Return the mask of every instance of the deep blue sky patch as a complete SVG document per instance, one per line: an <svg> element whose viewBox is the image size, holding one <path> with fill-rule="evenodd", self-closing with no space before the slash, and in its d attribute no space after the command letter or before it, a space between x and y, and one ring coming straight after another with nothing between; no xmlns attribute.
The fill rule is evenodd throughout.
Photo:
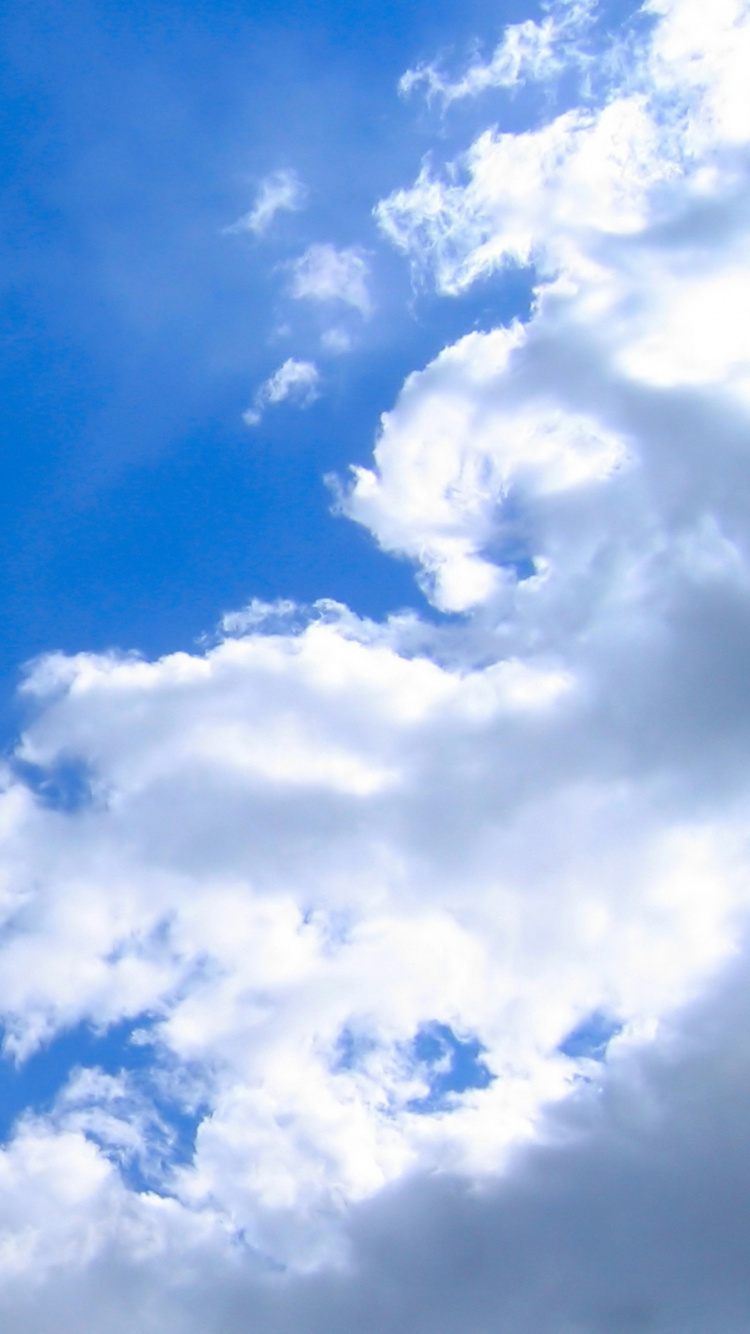
<svg viewBox="0 0 750 1334"><path fill-rule="evenodd" d="M604 1059L610 1042L622 1031L623 1025L618 1019L604 1011L598 1010L583 1018L564 1039L558 1049L562 1054L574 1059L585 1058L600 1061Z"/></svg>
<svg viewBox="0 0 750 1334"><path fill-rule="evenodd" d="M427 1084L427 1093L407 1103L407 1110L421 1114L428 1114L449 1109L457 1096L470 1090L487 1088L495 1077L481 1057L485 1049L480 1041L472 1037L458 1037L448 1025L436 1023L422 1027L411 1044L410 1054L413 1064L413 1072Z"/></svg>
<svg viewBox="0 0 750 1334"><path fill-rule="evenodd" d="M7 7L0 22L5 92L0 110L5 145L0 242L2 335L0 458L0 670L7 702L20 662L49 649L134 648L150 655L192 645L227 610L256 597L335 597L372 616L421 600L409 567L380 556L370 538L332 516L322 475L369 458L380 412L393 400L405 376L466 328L511 317L529 304L514 275L458 304L411 297L406 267L379 238L370 212L378 197L409 179L435 128L394 93L402 69L441 48L463 53L481 30L491 45L504 21L529 14L528 5L472 0L459 14L447 3L273 6L156 3L150 6L76 0L63 8L43 2ZM288 300L283 265L313 242L369 247L376 305L348 358L320 357L321 311ZM288 355L319 357L325 394L307 413L280 408L252 435L240 419L260 381ZM282 215L262 240L223 230L249 209L261 177L278 168L294 168L309 190L309 207ZM443 133L462 143L469 108L453 113Z"/></svg>

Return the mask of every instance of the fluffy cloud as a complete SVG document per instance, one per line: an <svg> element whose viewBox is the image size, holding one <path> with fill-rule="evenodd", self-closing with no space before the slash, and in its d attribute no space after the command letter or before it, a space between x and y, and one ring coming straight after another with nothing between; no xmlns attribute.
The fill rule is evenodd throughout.
<svg viewBox="0 0 750 1334"><path fill-rule="evenodd" d="M288 358L261 386L256 393L253 406L243 414L243 419L248 426L255 426L260 422L266 408L290 399L303 407L309 406L318 396L319 372L315 364L309 361Z"/></svg>
<svg viewBox="0 0 750 1334"><path fill-rule="evenodd" d="M442 177L425 168L413 188L397 192L378 209L382 228L443 291L452 294L504 265L533 265L538 278L535 316L527 326L469 336L408 381L394 411L384 417L374 471L360 469L344 508L374 530L385 548L417 557L440 605L459 610L498 595L535 610L580 588L586 564L618 558L624 581L653 564L722 560L742 579L746 492L737 472L737 444L750 400L745 170L739 147L749 130L740 90L749 34L743 6L729 4L720 16L671 5L645 48L635 72L598 112L570 112L524 135L488 132ZM521 550L537 574L520 588L491 552ZM689 455L689 467L675 468L675 439Z"/></svg>
<svg viewBox="0 0 750 1334"><path fill-rule="evenodd" d="M340 302L357 310L364 316L371 311L371 301L369 289L369 265L363 252L356 247L338 249L330 244L312 244L301 257L292 263L290 293L296 299L308 299L320 302Z"/></svg>
<svg viewBox="0 0 750 1334"><path fill-rule="evenodd" d="M279 212L290 211L298 211L306 206L307 198L307 190L294 171L282 169L272 173L261 182L253 208L234 223L224 229L227 234L250 232L260 237L267 233Z"/></svg>
<svg viewBox="0 0 750 1334"><path fill-rule="evenodd" d="M481 1173L501 1165L511 1144L531 1133L540 1104L565 1092L578 1066L557 1050L574 1024L601 1008L618 1014L632 1040L675 1004L732 948L732 914L744 901L746 800L697 805L690 790L705 754L686 773L684 757L632 735L627 698L617 720L585 675L545 653L469 667L460 641L414 642L428 633L409 620L376 627L329 607L296 629L283 606L270 626L256 608L205 656L176 655L155 664L115 658L47 658L30 676L25 690L41 709L18 757L50 783L66 764L86 774L89 798L73 813L48 808L11 780L5 796L7 902L0 993L11 1049L21 1056L64 1026L150 1016L146 1038L173 1105L194 1108L197 1080L204 1110L191 1162L163 1168L160 1185L189 1211L214 1211L260 1253L299 1268L339 1253L342 1208L410 1170L451 1167ZM65 1093L59 1112L66 1133L93 1134L105 1158L154 1159L162 1130L106 1080L94 1120L97 1084ZM419 1056L418 1035L436 1024L478 1042L491 1078L422 1112L437 1070ZM127 1115L127 1135L116 1134L117 1118Z"/></svg>
<svg viewBox="0 0 750 1334"><path fill-rule="evenodd" d="M609 1067L606 1080L579 1084L574 1098L544 1116L538 1142L515 1155L501 1179L487 1179L482 1188L454 1172L411 1180L349 1210L346 1257L333 1266L294 1276L273 1270L249 1250L230 1243L215 1213L180 1210L175 1201L127 1191L88 1139L30 1124L1 1157L3 1278L0 1307L7 1324L36 1334L75 1333L83 1326L115 1334L140 1321L149 1329L216 1334L225 1329L335 1331L459 1334L467 1328L503 1327L519 1334L555 1334L570 1329L606 1334L634 1331L740 1334L747 1319L748 1079L746 1046L737 1038L748 1026L748 983L743 965L701 1005L688 1008L649 1050L623 1052Z"/></svg>
<svg viewBox="0 0 750 1334"><path fill-rule="evenodd" d="M251 607L228 618L210 649L149 662L123 655L50 655L32 666L23 691L33 715L4 776L2 799L0 1002L8 1052L21 1060L67 1026L129 1024L150 1065L75 1072L46 1113L24 1118L0 1156L0 1305L30 1331L78 1327L85 1312L107 1334L148 1318L153 1329L438 1330L502 1327L527 1334L738 1331L747 1325L747 1267L741 1241L747 1209L747 988L741 967L748 894L750 575L748 394L746 4L660 0L628 66L599 102L517 135L485 132L459 163L428 171L380 206L380 223L425 280L456 293L509 264L533 265L538 289L529 323L465 336L408 379L379 432L372 469L358 468L338 504L394 555L410 559L442 619L403 614L375 625L336 605ZM341 258L361 255L314 246L293 271L298 295L368 307ZM265 386L258 407L316 387L309 363L288 361ZM565 1038L595 1032L588 1057ZM73 774L75 801L54 799Z"/></svg>

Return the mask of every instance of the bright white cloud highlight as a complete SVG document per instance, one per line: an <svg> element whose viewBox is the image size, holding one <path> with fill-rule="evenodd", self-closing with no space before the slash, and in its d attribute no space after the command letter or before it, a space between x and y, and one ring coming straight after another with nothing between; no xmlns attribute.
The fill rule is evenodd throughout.
<svg viewBox="0 0 750 1334"><path fill-rule="evenodd" d="M536 577L518 598L545 600L553 577L552 543L559 547L557 560L586 560L572 534L551 535L556 511L566 515L589 506L598 487L628 468L627 434L557 398L540 383L536 402L514 394L511 379L524 354L527 335L520 326L486 335L471 334L446 351L426 370L409 378L395 409L385 416L375 455L377 471L357 467L351 491L343 497L344 511L369 527L386 549L410 555L422 566L422 584L441 609L460 612L504 590L515 591L518 580L505 566L485 557L485 549L504 550L510 566L518 555L535 562ZM602 523L606 525L607 502L602 498ZM567 570L559 576L567 587ZM546 540L541 538L541 528L548 528Z"/></svg>
<svg viewBox="0 0 750 1334"><path fill-rule="evenodd" d="M369 283L370 271L367 259L363 252L356 247L337 249L334 245L326 244L312 244L304 254L290 265L291 274L290 293L296 299L308 299L324 303L335 302L350 306L364 315L370 314L371 306Z"/></svg>
<svg viewBox="0 0 750 1334"><path fill-rule="evenodd" d="M243 421L250 426L258 425L266 409L289 399L302 407L308 407L318 396L318 388L320 381L320 375L315 363L289 357L257 391L254 400L254 405L243 414Z"/></svg>
<svg viewBox="0 0 750 1334"><path fill-rule="evenodd" d="M528 327L471 336L445 352L425 371L410 378L394 411L386 415L376 453L379 471L359 470L344 508L372 528L385 548L416 557L439 605L458 611L508 588L508 573L483 551L518 546L535 565L538 577L509 595L521 606L549 603L557 588L567 600L573 572L616 543L630 548L622 572L625 582L672 546L663 458L680 438L690 450L696 486L701 454L695 428L686 421L683 393L713 386L725 390L728 415L712 441L732 473L736 433L748 399L748 344L746 179L735 152L742 129L736 93L750 33L744 6L732 5L710 18L673 3L642 53L637 73L596 112L568 112L539 129L521 134L483 133L461 162L440 175L424 168L412 189L397 192L379 208L384 231L409 255L419 275L451 294L507 265L533 265L538 280L536 313ZM553 513L572 514L573 497L607 476L613 480L601 493L599 535L585 524L563 538ZM738 509L722 486L722 469L706 455L704 468L712 471L711 493L732 534L737 533ZM682 523L715 523L718 512L704 513L696 490ZM643 394L658 388L675 392L661 399L646 425ZM571 497L557 503L563 474ZM626 533L614 537L627 512Z"/></svg>
<svg viewBox="0 0 750 1334"><path fill-rule="evenodd" d="M279 213L299 211L305 207L308 197L307 189L293 170L281 169L264 178L259 187L254 205L251 210L224 230L227 234L249 232L259 237L264 236L270 229Z"/></svg>

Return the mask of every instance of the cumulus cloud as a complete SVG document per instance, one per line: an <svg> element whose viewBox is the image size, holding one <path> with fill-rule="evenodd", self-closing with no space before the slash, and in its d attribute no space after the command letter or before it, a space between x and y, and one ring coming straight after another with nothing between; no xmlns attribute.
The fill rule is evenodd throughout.
<svg viewBox="0 0 750 1334"><path fill-rule="evenodd" d="M536 1143L515 1154L501 1178L486 1180L482 1189L456 1172L417 1178L351 1208L346 1221L347 1252L336 1265L293 1275L274 1270L223 1234L217 1213L182 1210L174 1200L128 1191L91 1141L73 1131L52 1133L44 1123L29 1124L0 1158L4 1249L0 1309L9 1325L41 1334L91 1327L112 1334L139 1321L185 1334L250 1326L261 1334L287 1329L312 1334L322 1329L460 1334L470 1325L546 1334L573 1328L603 1334L634 1331L740 1334L750 1302L745 1239L748 1204L748 1071L746 1047L738 1039L749 1020L745 958L707 1000L680 1013L651 1048L621 1052L604 1078L590 1075L563 1107L546 1111Z"/></svg>
<svg viewBox="0 0 750 1334"><path fill-rule="evenodd" d="M266 408L290 399L302 407L308 406L317 398L320 375L316 365L309 361L288 358L260 387L256 393L253 406L243 414L243 419L248 426L258 425Z"/></svg>
<svg viewBox="0 0 750 1334"><path fill-rule="evenodd" d="M312 244L304 254L290 265L291 275L290 293L296 299L308 299L320 302L336 302L345 304L357 310L364 316L371 311L371 300L369 288L369 265L365 254L357 247L337 249L334 245L326 244Z"/></svg>
<svg viewBox="0 0 750 1334"><path fill-rule="evenodd" d="M298 211L305 207L308 196L307 189L293 170L282 169L268 175L261 183L252 209L224 230L228 234L237 234L250 232L259 237L264 236L269 230L279 212Z"/></svg>
<svg viewBox="0 0 750 1334"><path fill-rule="evenodd" d="M744 498L734 495L736 450L748 403L747 239L744 166L738 149L748 129L739 91L749 35L741 6L728 6L723 21L671 5L644 51L637 75L597 112L575 110L525 134L483 133L460 163L441 176L424 169L413 187L393 194L379 209L380 224L421 273L446 293L457 293L504 265L532 265L538 278L536 315L527 326L467 337L409 380L395 409L385 417L376 455L380 471L360 470L345 507L372 528L386 548L417 556L440 604L457 610L481 602L508 583L501 564L481 553L498 542L519 543L538 573L513 599L547 602L556 587L571 591L571 566L614 548L618 523L626 522L624 579L667 551L704 550L707 532L740 577ZM556 533L555 509L569 516L593 486L599 491L600 532ZM679 438L692 466L678 479L667 462ZM715 409L722 394L721 424L704 455L705 420ZM681 496L682 547L673 542L677 494ZM618 520L610 522L609 503L616 493Z"/></svg>
<svg viewBox="0 0 750 1334"><path fill-rule="evenodd" d="M150 1082L124 1070L74 1072L47 1111L23 1118L0 1155L0 1307L31 1332L66 1328L65 1300L106 1334L148 1317L153 1329L456 1331L496 1327L529 1334L736 1333L747 1325L747 1091L745 939L748 898L750 578L747 70L750 24L747 4L659 0L627 70L601 100L517 135L486 131L460 162L428 170L379 208L382 228L439 291L455 294L508 264L533 265L537 291L530 321L465 336L408 378L382 423L371 468L356 468L337 503L394 555L412 561L425 593L447 616L370 622L335 604L252 606L227 617L212 647L148 662L129 655L49 655L32 665L23 688L31 719L5 771L0 799L0 1007L7 1051L20 1061L70 1026L128 1024L151 1051ZM333 247L317 247L296 295L346 299ZM316 390L312 364L288 361L264 387L256 407ZM77 772L76 802L55 802L56 775Z"/></svg>
<svg viewBox="0 0 750 1334"><path fill-rule="evenodd" d="M32 672L25 689L40 711L19 752L21 762L52 775L63 762L85 764L91 795L75 813L52 809L10 780L3 805L7 927L2 948L0 1004L12 1048L20 1057L64 1027L151 1016L148 1036L174 1105L194 1107L196 1077L204 1107L190 1161L163 1167L159 1186L187 1213L215 1217L257 1254L299 1270L341 1256L346 1206L415 1170L454 1169L481 1175L502 1165L512 1144L531 1135L541 1104L565 1093L580 1066L558 1050L566 1035L586 1015L607 1008L636 1039L722 961L734 940L733 915L745 901L747 799L696 801L691 789L708 758L649 748L650 737L633 736L626 697L618 719L583 674L547 651L469 666L461 642L418 643L427 632L407 618L379 628L326 605L311 620L296 609L253 609L204 656L177 654L156 663L110 657L47 658ZM66 1092L50 1133L94 1139L107 1164L127 1153L157 1163L165 1133L128 1093L107 1081ZM418 1035L436 1024L480 1043L487 1078L423 1112L437 1070L419 1054Z"/></svg>

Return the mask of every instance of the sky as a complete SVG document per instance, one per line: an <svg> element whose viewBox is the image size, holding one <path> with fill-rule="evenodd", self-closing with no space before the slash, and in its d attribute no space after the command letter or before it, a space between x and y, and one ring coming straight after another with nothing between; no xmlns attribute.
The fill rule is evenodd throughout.
<svg viewBox="0 0 750 1334"><path fill-rule="evenodd" d="M270 4L36 0L6 5L0 18L2 393L0 549L0 1321L37 1334L706 1334L746 1334L750 1317L750 887L750 105L748 0L525 0Z"/></svg>

